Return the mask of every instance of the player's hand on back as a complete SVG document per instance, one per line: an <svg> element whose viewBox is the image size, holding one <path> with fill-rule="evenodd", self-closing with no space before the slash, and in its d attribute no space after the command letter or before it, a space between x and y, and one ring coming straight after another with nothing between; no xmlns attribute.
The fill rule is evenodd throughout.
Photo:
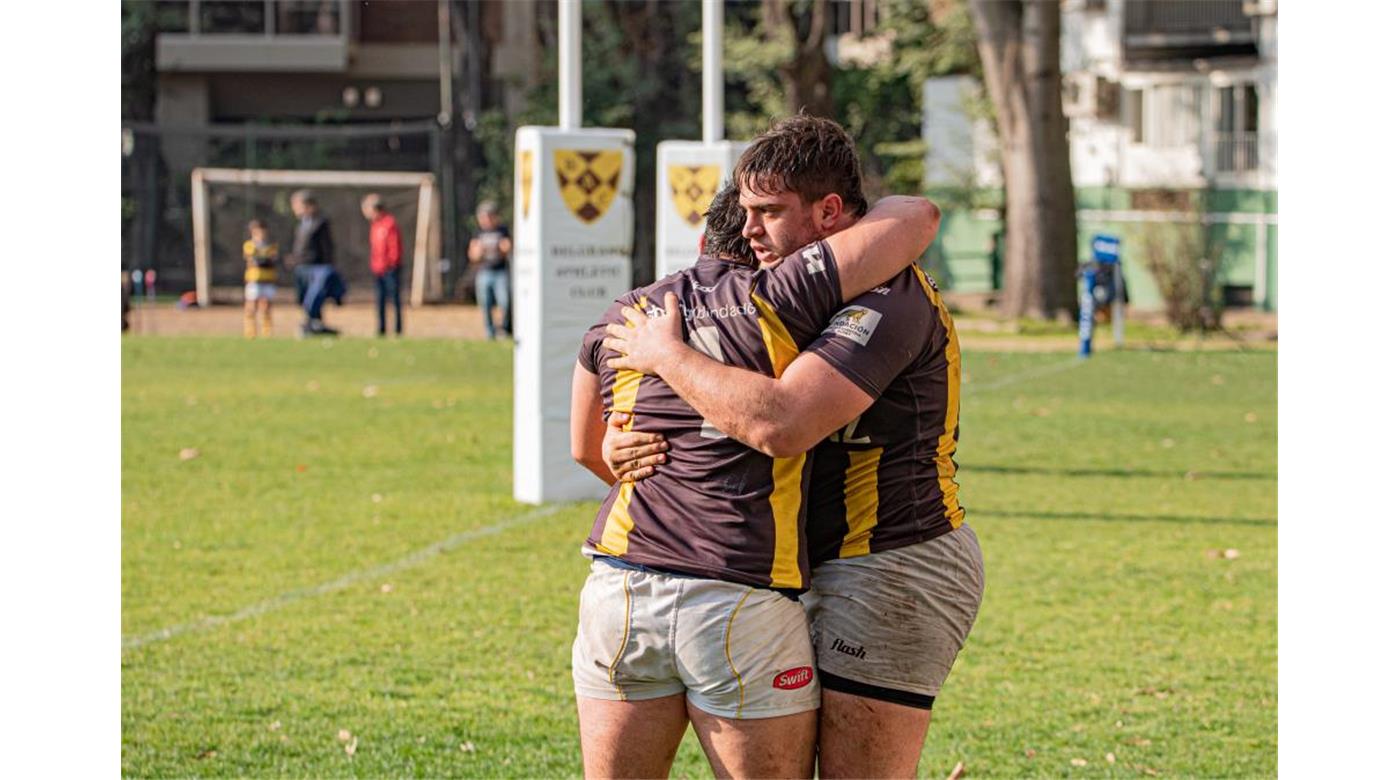
<svg viewBox="0 0 1400 780"><path fill-rule="evenodd" d="M627 322L610 324L606 330L609 336L602 343L605 348L618 352L622 356L608 360L607 366L614 369L636 371L645 374L657 375L659 366L663 365L675 355L675 350L687 348L682 339L682 315L677 297L668 291L664 300L664 311L652 317L634 308L626 308L621 311Z"/></svg>
<svg viewBox="0 0 1400 780"><path fill-rule="evenodd" d="M603 459L614 476L621 482L635 482L655 474L655 466L667 462L665 453L669 446L660 434L623 430L630 416L626 413L614 412L609 415L607 428L602 443Z"/></svg>

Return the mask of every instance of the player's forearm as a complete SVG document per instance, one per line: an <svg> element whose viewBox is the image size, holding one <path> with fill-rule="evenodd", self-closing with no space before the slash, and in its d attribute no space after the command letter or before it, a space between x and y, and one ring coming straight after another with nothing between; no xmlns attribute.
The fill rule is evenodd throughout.
<svg viewBox="0 0 1400 780"><path fill-rule="evenodd" d="M656 372L681 398L693 407L712 425L725 434L755 449L776 457L786 455L786 436L791 415L787 413L787 399L780 381L763 374L719 362L685 345L677 344Z"/></svg>
<svg viewBox="0 0 1400 780"><path fill-rule="evenodd" d="M855 226L829 237L827 242L835 256L843 299L848 301L889 279L920 257L936 236L941 219L941 213L937 206L925 198L909 196L890 196L880 200Z"/></svg>
<svg viewBox="0 0 1400 780"><path fill-rule="evenodd" d="M611 486L618 480L612 473L603 459L600 452L596 451L590 455L586 455L581 458L576 457L575 460L581 465L594 474L606 484Z"/></svg>

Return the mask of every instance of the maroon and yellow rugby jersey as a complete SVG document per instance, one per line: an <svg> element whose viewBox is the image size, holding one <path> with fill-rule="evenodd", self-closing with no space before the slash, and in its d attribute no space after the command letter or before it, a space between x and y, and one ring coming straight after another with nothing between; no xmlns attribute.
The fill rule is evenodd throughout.
<svg viewBox="0 0 1400 780"><path fill-rule="evenodd" d="M808 544L812 563L888 550L935 538L960 526L965 512L958 502L954 456L958 436L960 353L955 327L940 295L922 271L912 266L881 286L855 299L834 316L822 334L808 347L876 400L865 413L815 447L808 508Z"/></svg>
<svg viewBox="0 0 1400 780"><path fill-rule="evenodd" d="M579 358L581 366L599 376L605 411L631 412L633 430L661 433L670 444L667 460L645 481L615 485L600 509L585 548L634 563L715 579L775 589L808 588L804 495L810 470L809 457L772 458L722 434L657 377L609 368L606 360L617 355L602 346L607 323L625 322L619 311L625 306L660 315L666 292L675 292L684 310L684 337L689 345L724 363L778 377L843 304L834 260L825 241L805 247L770 269L759 270L704 255L693 266L619 298L585 336Z"/></svg>

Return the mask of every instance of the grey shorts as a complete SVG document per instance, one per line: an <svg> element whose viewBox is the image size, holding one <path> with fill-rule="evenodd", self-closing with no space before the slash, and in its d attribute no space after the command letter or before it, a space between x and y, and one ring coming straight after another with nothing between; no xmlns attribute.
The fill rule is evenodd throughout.
<svg viewBox="0 0 1400 780"><path fill-rule="evenodd" d="M974 623L981 602L984 582L983 561L977 537L969 526L964 526L925 542L862 556L826 561L813 570L812 589L804 595L822 688L917 707L930 708Z"/></svg>

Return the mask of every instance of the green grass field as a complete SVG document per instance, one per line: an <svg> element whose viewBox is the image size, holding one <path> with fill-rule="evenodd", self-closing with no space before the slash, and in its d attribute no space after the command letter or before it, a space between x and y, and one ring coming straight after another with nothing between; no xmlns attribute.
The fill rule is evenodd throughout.
<svg viewBox="0 0 1400 780"><path fill-rule="evenodd" d="M577 503L538 510L511 501L510 350L487 343L127 338L122 363L122 774L129 776L474 776L551 777L580 775L568 656L586 562L577 552L594 507ZM985 549L987 585L981 616L934 709L920 774L941 779L961 760L969 777L1262 777L1277 772L1277 436L1276 353L1103 353L1082 364L1063 354L996 354L966 353L959 475L968 516ZM711 775L692 735L686 737L674 775Z"/></svg>

